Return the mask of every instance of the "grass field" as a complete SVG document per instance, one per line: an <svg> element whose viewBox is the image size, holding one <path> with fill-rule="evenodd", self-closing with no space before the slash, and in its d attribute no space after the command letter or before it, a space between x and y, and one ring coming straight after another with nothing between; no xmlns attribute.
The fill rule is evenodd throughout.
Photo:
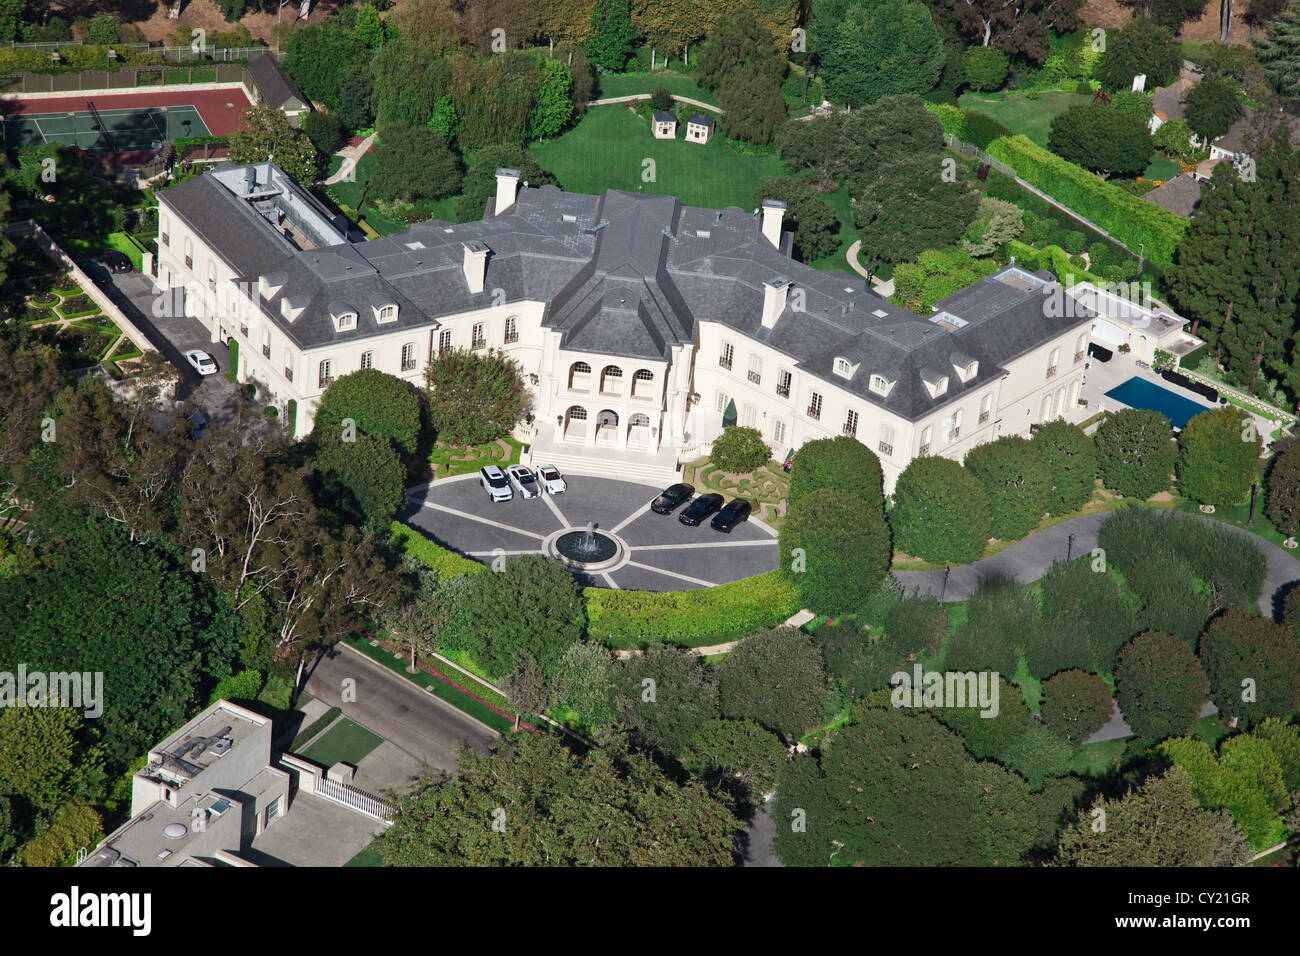
<svg viewBox="0 0 1300 956"><path fill-rule="evenodd" d="M374 842L363 849L343 865L347 867L375 868L384 866L383 855Z"/></svg>
<svg viewBox="0 0 1300 956"><path fill-rule="evenodd" d="M1040 146L1046 147L1052 119L1069 107L1090 102L1092 97L1076 93L1060 91L1039 92L1037 99L1029 99L1027 94L1018 94L995 98L972 94L963 94L958 100L958 105L963 109L983 113L1005 126L1014 133L1024 134Z"/></svg>
<svg viewBox="0 0 1300 956"><path fill-rule="evenodd" d="M720 135L705 146L685 143L681 138L671 141L653 139L648 123L621 105L592 108L576 127L555 139L529 147L540 166L555 174L567 191L597 194L612 188L678 197L684 204L720 209L732 205L751 210L751 196L764 178L782 175L777 156L745 157L728 148ZM644 160L654 160L654 181L643 182Z"/></svg>
<svg viewBox="0 0 1300 956"><path fill-rule="evenodd" d="M302 756L328 768L339 762L344 762L355 766L383 742L383 738L375 734L345 716L303 752Z"/></svg>

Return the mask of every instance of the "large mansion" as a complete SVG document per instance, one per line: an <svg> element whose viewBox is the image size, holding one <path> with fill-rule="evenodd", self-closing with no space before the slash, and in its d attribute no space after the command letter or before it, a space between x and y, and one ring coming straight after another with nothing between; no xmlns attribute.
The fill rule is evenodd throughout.
<svg viewBox="0 0 1300 956"><path fill-rule="evenodd" d="M214 340L238 343L236 375L283 412L295 401L297 436L308 434L320 396L333 378L372 367L421 385L427 358L447 349L500 349L521 363L532 407L515 436L532 446L524 461L552 461L563 470L667 482L681 463L706 453L727 422L760 430L778 458L812 439L848 434L871 447L882 459L887 491L912 458L930 453L961 460L971 446L1060 417L1077 422L1086 412L1078 402L1094 311L1062 308L1051 276L1010 266L957 292L922 317L895 306L847 273L818 271L791 259L782 203L769 200L756 213L685 206L675 198L611 190L597 196L527 186L513 170L498 170L496 194L481 220L458 225L432 220L385 238L366 241L271 162L216 168L160 194L158 277L164 288L182 288Z"/></svg>

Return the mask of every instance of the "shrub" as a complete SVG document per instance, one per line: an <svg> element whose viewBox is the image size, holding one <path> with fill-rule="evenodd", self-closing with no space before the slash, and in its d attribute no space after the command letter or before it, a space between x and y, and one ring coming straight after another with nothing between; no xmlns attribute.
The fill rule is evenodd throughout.
<svg viewBox="0 0 1300 956"><path fill-rule="evenodd" d="M1253 419L1234 405L1199 413L1189 420L1179 436L1181 452L1178 464L1178 487L1183 495L1204 504L1226 506L1242 501L1249 493L1256 478L1262 440L1254 428Z"/></svg>
<svg viewBox="0 0 1300 956"><path fill-rule="evenodd" d="M744 473L751 473L770 459L771 452L758 429L741 426L731 426L723 429L723 433L714 441L710 457L713 464L725 472Z"/></svg>
<svg viewBox="0 0 1300 956"><path fill-rule="evenodd" d="M913 459L897 480L892 498L894 506L889 516L897 547L903 552L933 563L965 564L976 560L986 545L991 534L992 514L988 493L978 479L956 462L946 458L926 456Z"/></svg>
<svg viewBox="0 0 1300 956"><path fill-rule="evenodd" d="M1080 669L1071 669L1057 674L1043 683L1042 713L1045 726L1059 733L1072 743L1080 744L1109 721L1114 707L1110 689L1100 677Z"/></svg>
<svg viewBox="0 0 1300 956"><path fill-rule="evenodd" d="M1175 634L1183 639L1193 648L1200 632L1211 613L1208 598L1195 590L1195 572L1190 563L1177 553L1152 549L1142 562L1125 570L1128 585L1143 598L1143 608L1139 615L1141 628Z"/></svg>
<svg viewBox="0 0 1300 956"><path fill-rule="evenodd" d="M791 506L810 493L823 489L831 489L859 495L869 502L883 504L883 475L879 459L871 449L854 438L842 435L807 442L798 449L792 462L789 501Z"/></svg>
<svg viewBox="0 0 1300 956"><path fill-rule="evenodd" d="M1092 439L1077 426L1060 420L1042 424L1032 440L1047 467L1052 481L1047 503L1048 512L1059 515L1074 511L1083 506L1091 497L1094 489L1097 466L1096 453Z"/></svg>
<svg viewBox="0 0 1300 956"><path fill-rule="evenodd" d="M696 641L702 638L730 639L779 624L800 609L800 600L794 582L780 570L710 588L690 591L660 592L590 588L584 589L588 618L588 632L591 637L609 643L627 644L654 637L669 641Z"/></svg>
<svg viewBox="0 0 1300 956"><path fill-rule="evenodd" d="M291 399L287 402L286 409L286 430L291 437L295 436L296 428L296 423L297 405L296 400Z"/></svg>
<svg viewBox="0 0 1300 956"><path fill-rule="evenodd" d="M990 154L1008 164L1026 181L1097 225L1130 249L1136 249L1140 243L1144 244L1146 257L1161 268L1170 266L1176 249L1187 226L1187 221L1106 181L1036 145L1024 135L996 139L986 148Z"/></svg>
<svg viewBox="0 0 1300 956"><path fill-rule="evenodd" d="M1028 728L1002 757L1000 762L1019 773L1028 781L1031 792L1041 791L1047 777L1065 776L1069 772L1073 758L1073 747L1060 736L1045 726L1033 725Z"/></svg>
<svg viewBox="0 0 1300 956"><path fill-rule="evenodd" d="M239 342L232 338L228 343L229 365L225 376L229 382L236 382L237 378L239 347Z"/></svg>
<svg viewBox="0 0 1300 956"><path fill-rule="evenodd" d="M1135 17L1127 22L1119 31L1112 31L1107 37L1107 46L1094 67L1093 74L1107 89L1117 91L1129 88L1133 77L1139 74L1146 74L1148 88L1163 86L1177 78L1182 62L1182 49L1169 31L1150 20Z"/></svg>
<svg viewBox="0 0 1300 956"><path fill-rule="evenodd" d="M525 390L518 363L507 355L490 350L486 353L457 349L430 359L425 371L425 382L429 400L429 417L438 440L453 445L480 444L500 438L509 433L523 415L525 404Z"/></svg>
<svg viewBox="0 0 1300 956"><path fill-rule="evenodd" d="M302 117L302 129L319 152L325 155L331 155L342 138L342 127L337 117L325 110L315 110Z"/></svg>
<svg viewBox="0 0 1300 956"><path fill-rule="evenodd" d="M1127 497L1146 499L1159 492L1167 491L1178 450L1172 440L1170 420L1160 412L1145 409L1127 408L1108 416L1099 426L1094 436L1099 468L1105 487Z"/></svg>
<svg viewBox="0 0 1300 956"><path fill-rule="evenodd" d="M1075 88L1075 92L1081 95L1086 95L1091 96L1094 92L1090 81L1085 79L1080 79Z"/></svg>
<svg viewBox="0 0 1300 956"><path fill-rule="evenodd" d="M392 518L403 503L406 473L397 451L387 439L359 433L350 441L342 439L339 434L327 428L313 437L310 463L320 476L325 499L338 514L379 531L391 525Z"/></svg>
<svg viewBox="0 0 1300 956"><path fill-rule="evenodd" d="M267 405L263 410L263 416L268 419L273 419L278 417L279 411L277 407L273 405Z"/></svg>
<svg viewBox="0 0 1300 956"><path fill-rule="evenodd" d="M991 669L1005 675L1012 675L1016 671L1021 651L1031 635L1041 627L1039 609L1033 594L1009 578L989 578L982 581L968 603L966 621L949 640L943 664L947 669L963 671Z"/></svg>
<svg viewBox="0 0 1300 956"><path fill-rule="evenodd" d="M987 148L988 144L1000 137L1013 135L1011 130L996 120L986 114L976 111L967 111L963 122L958 133L958 137L982 149Z"/></svg>
<svg viewBox="0 0 1300 956"><path fill-rule="evenodd" d="M1046 627L1070 634L1077 640L1087 645L1091 652L1090 666L1107 673L1112 670L1117 650L1134 635L1135 629L1133 613L1122 597L1116 581L1103 567L1099 569L1090 555L1067 562L1057 562L1041 580L1041 596L1042 616Z"/></svg>
<svg viewBox="0 0 1300 956"><path fill-rule="evenodd" d="M826 675L821 650L802 632L792 628L775 628L746 638L716 666L721 714L728 719L751 719L783 736L797 738L820 722L826 687Z"/></svg>
<svg viewBox="0 0 1300 956"><path fill-rule="evenodd" d="M443 548L428 538L398 520L391 523L390 545L403 553L415 558L433 571L439 582L461 575L477 574L485 570L486 566L477 561L462 556Z"/></svg>
<svg viewBox="0 0 1300 956"><path fill-rule="evenodd" d="M882 579L879 586L868 594L863 604L857 611L855 616L862 623L874 629L884 628L891 612L902 599L902 589L892 575L887 573Z"/></svg>
<svg viewBox="0 0 1300 956"><path fill-rule="evenodd" d="M1036 679L1044 680L1065 670L1091 667L1094 656L1087 631L1074 620L1058 617L1045 622L1029 633L1025 642L1024 652L1028 673Z"/></svg>
<svg viewBox="0 0 1300 956"><path fill-rule="evenodd" d="M1005 677L997 675L999 708L997 715L992 717L982 717L979 708L944 707L934 710L936 717L961 737L967 750L978 759L1002 760L1032 725L1029 713L1019 689L1006 681Z"/></svg>
<svg viewBox="0 0 1300 956"><path fill-rule="evenodd" d="M1066 232L1061 246L1069 253L1076 254L1080 252L1084 249L1086 242L1086 237L1083 232L1075 230L1071 230Z"/></svg>
<svg viewBox="0 0 1300 956"><path fill-rule="evenodd" d="M616 665L612 698L615 707L622 713L623 721L632 727L634 736L644 743L675 755L684 750L703 723L719 716L717 688L698 658L671 647L656 644L643 654L636 654ZM646 694L649 686L653 686L653 694Z"/></svg>
<svg viewBox="0 0 1300 956"><path fill-rule="evenodd" d="M988 494L992 513L991 536L1002 540L1016 540L1028 534L1038 523L1047 509L1051 488L1051 471L1032 441L1018 436L1004 436L991 442L976 446L967 453L964 464L967 470L981 482Z"/></svg>
<svg viewBox="0 0 1300 956"><path fill-rule="evenodd" d="M262 672L254 669L245 669L220 680L209 697L208 704L210 706L219 700L224 699L237 702L243 700L256 700L262 688L265 678Z"/></svg>
<svg viewBox="0 0 1300 956"><path fill-rule="evenodd" d="M1293 538L1300 529L1300 442L1296 442L1275 455L1269 467L1266 484L1266 514L1282 533Z"/></svg>
<svg viewBox="0 0 1300 956"><path fill-rule="evenodd" d="M1209 682L1199 662L1186 643L1175 636L1149 630L1121 648L1115 676L1118 702L1126 721L1138 736L1157 739L1186 732L1197 716L1209 693Z"/></svg>
<svg viewBox="0 0 1300 956"><path fill-rule="evenodd" d="M948 630L948 619L942 605L935 598L914 596L905 598L893 607L889 613L885 629L885 640L901 655L937 653Z"/></svg>
<svg viewBox="0 0 1300 956"><path fill-rule="evenodd" d="M1113 175L1138 176L1148 166L1152 145L1151 137L1145 121L1134 116L1097 103L1074 105L1052 118L1048 145L1050 150L1064 159L1106 176Z"/></svg>
<svg viewBox="0 0 1300 956"><path fill-rule="evenodd" d="M327 431L341 433L343 419L352 419L358 432L388 441L406 455L413 454L417 447L420 431L420 410L418 396L408 383L389 374L375 369L362 369L342 376L330 383L320 401L313 429L313 435L320 435Z"/></svg>
<svg viewBox="0 0 1300 956"><path fill-rule="evenodd" d="M1234 719L1249 727L1269 717L1288 719L1300 705L1300 647L1286 627L1273 621L1240 611L1230 609L1214 619L1200 641L1199 657L1210 681L1213 700L1225 718ZM1254 692L1247 701L1243 690L1248 680Z"/></svg>
<svg viewBox="0 0 1300 956"><path fill-rule="evenodd" d="M1007 79L1009 62L1006 54L994 47L972 45L964 51L964 64L966 80L974 90L989 91L999 89Z"/></svg>
<svg viewBox="0 0 1300 956"><path fill-rule="evenodd" d="M650 108L655 111L671 111L674 107L675 101L671 93L666 88L660 87L655 88L650 96L649 103Z"/></svg>
<svg viewBox="0 0 1300 956"><path fill-rule="evenodd" d="M872 587L888 571L892 555L889 530L881 510L856 495L831 489L822 489L803 497L791 507L780 532L781 567L792 575L805 606L819 613L836 613L853 610Z"/></svg>

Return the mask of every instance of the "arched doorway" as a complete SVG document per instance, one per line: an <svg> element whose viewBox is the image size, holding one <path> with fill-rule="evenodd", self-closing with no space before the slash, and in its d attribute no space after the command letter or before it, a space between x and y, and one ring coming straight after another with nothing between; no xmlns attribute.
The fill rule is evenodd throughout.
<svg viewBox="0 0 1300 956"><path fill-rule="evenodd" d="M617 434L619 422L618 414L614 410L606 409L598 413L596 423L596 444L613 445L617 443Z"/></svg>
<svg viewBox="0 0 1300 956"><path fill-rule="evenodd" d="M648 369L639 369L634 373L632 387L632 396L636 398L651 399L655 396L655 379L654 372Z"/></svg>
<svg viewBox="0 0 1300 956"><path fill-rule="evenodd" d="M623 389L622 382L623 373L621 368L615 365L608 365L602 369L599 388L602 394L617 395L622 394Z"/></svg>
<svg viewBox="0 0 1300 956"><path fill-rule="evenodd" d="M585 441L587 434L587 425L588 413L584 407L576 405L570 407L565 414L563 437L565 441Z"/></svg>
<svg viewBox="0 0 1300 956"><path fill-rule="evenodd" d="M573 363L570 368L568 386L570 390L583 392L590 391L591 374L592 370L589 363L579 361Z"/></svg>
<svg viewBox="0 0 1300 956"><path fill-rule="evenodd" d="M649 416L643 413L637 413L630 416L628 426L628 446L646 447L651 444L651 432Z"/></svg>

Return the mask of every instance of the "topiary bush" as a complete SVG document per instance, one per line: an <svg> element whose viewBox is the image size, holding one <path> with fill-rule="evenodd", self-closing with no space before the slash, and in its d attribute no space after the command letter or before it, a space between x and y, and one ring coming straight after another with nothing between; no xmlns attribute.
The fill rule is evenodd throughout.
<svg viewBox="0 0 1300 956"><path fill-rule="evenodd" d="M965 457L965 468L981 482L988 494L992 513L991 536L1001 540L1017 540L1032 531L1047 510L1052 484L1050 468L1039 452L1039 447L1027 439L1017 436L1005 436L972 448Z"/></svg>
<svg viewBox="0 0 1300 956"><path fill-rule="evenodd" d="M312 432L319 435L324 431L339 431L345 418L352 419L358 432L378 438L386 439L405 455L414 454L420 437L420 408L418 396L409 384L394 376L376 369L362 369L342 376L330 383L320 401Z"/></svg>
<svg viewBox="0 0 1300 956"><path fill-rule="evenodd" d="M1230 405L1197 414L1189 420L1179 435L1180 452L1177 467L1178 490L1185 496L1206 505L1225 506L1244 501L1257 477L1262 440L1249 413Z"/></svg>
<svg viewBox="0 0 1300 956"><path fill-rule="evenodd" d="M1042 684L1042 715L1045 726L1059 734L1072 743L1079 744L1102 728L1110 719L1114 706L1110 690L1101 677L1081 669L1070 669L1055 675Z"/></svg>
<svg viewBox="0 0 1300 956"><path fill-rule="evenodd" d="M750 473L770 460L771 452L758 429L744 426L730 426L723 429L722 434L714 441L710 457L713 464L723 471L737 473Z"/></svg>
<svg viewBox="0 0 1300 956"><path fill-rule="evenodd" d="M926 456L913 459L897 480L892 497L893 508L889 516L897 547L905 553L933 563L965 564L975 561L988 543L992 525L992 511L988 493L977 478L955 461L940 457Z"/></svg>
<svg viewBox="0 0 1300 956"><path fill-rule="evenodd" d="M810 493L822 489L832 489L856 494L873 503L879 503L883 509L883 473L879 459L871 449L854 438L842 435L807 442L798 449L792 462L789 498L791 506Z"/></svg>
<svg viewBox="0 0 1300 956"><path fill-rule="evenodd" d="M781 568L790 574L806 607L818 613L833 614L855 610L888 570L893 553L888 526L881 511L858 495L831 489L822 489L807 495L792 505L780 531Z"/></svg>
<svg viewBox="0 0 1300 956"><path fill-rule="evenodd" d="M1157 493L1167 491L1177 455L1177 447L1174 443L1169 419L1160 412L1144 409L1126 408L1107 416L1099 426L1094 436L1098 465L1105 487L1127 497L1146 499Z"/></svg>

